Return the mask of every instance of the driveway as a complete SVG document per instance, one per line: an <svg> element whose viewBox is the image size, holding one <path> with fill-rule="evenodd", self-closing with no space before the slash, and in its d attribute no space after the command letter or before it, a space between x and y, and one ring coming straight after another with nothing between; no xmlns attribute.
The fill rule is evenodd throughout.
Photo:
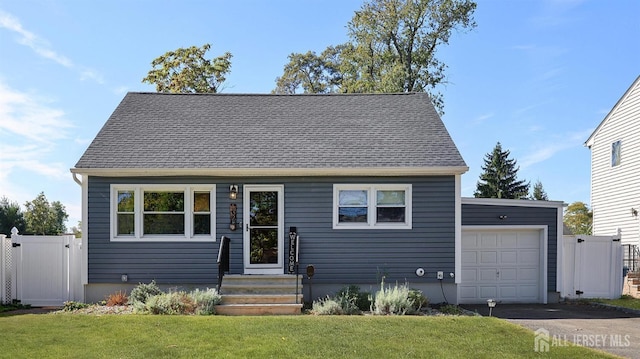
<svg viewBox="0 0 640 359"><path fill-rule="evenodd" d="M566 303L544 304L498 304L492 311L492 315L536 331L536 339L543 351L543 345L548 344L549 351L553 351L553 346L559 344L562 340L604 351L627 358L640 358L640 313L626 313L618 310L585 304ZM466 309L488 317L489 309L487 305L460 305ZM532 342L532 351L536 343Z"/></svg>

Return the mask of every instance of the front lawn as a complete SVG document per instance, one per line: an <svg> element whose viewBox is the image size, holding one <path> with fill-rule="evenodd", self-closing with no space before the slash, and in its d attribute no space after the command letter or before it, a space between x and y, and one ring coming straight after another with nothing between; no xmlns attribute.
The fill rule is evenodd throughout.
<svg viewBox="0 0 640 359"><path fill-rule="evenodd" d="M613 305L633 309L640 310L640 299L632 297L628 295L624 295L620 298L616 299L594 299L593 301L605 304Z"/></svg>
<svg viewBox="0 0 640 359"><path fill-rule="evenodd" d="M0 358L46 357L65 358L173 358L183 357L306 358L486 358L539 357L541 353L534 352L534 335L531 331L495 318L446 316L276 316L252 317L120 315L44 314L14 315L4 314L0 316L0 332L5 333ZM553 347L544 357L576 357L607 358L611 356L585 348L569 346Z"/></svg>

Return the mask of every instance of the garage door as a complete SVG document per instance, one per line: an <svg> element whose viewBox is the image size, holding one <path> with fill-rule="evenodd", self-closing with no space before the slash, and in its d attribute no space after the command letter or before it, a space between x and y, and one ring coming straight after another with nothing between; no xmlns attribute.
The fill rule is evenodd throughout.
<svg viewBox="0 0 640 359"><path fill-rule="evenodd" d="M460 303L485 303L489 298L508 303L532 303L541 302L542 270L541 260L544 256L542 255L541 230L501 230L487 231L479 230L467 231L463 230L462 243L462 268L458 299Z"/></svg>

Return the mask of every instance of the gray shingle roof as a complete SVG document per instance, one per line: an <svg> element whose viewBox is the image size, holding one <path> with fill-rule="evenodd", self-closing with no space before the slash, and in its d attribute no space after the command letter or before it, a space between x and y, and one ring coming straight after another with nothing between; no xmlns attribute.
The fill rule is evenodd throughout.
<svg viewBox="0 0 640 359"><path fill-rule="evenodd" d="M220 169L249 168L260 169L387 168L467 167L465 163L426 94L346 94L312 95L192 94L128 93L105 124L76 165L75 171L80 172L84 169Z"/></svg>

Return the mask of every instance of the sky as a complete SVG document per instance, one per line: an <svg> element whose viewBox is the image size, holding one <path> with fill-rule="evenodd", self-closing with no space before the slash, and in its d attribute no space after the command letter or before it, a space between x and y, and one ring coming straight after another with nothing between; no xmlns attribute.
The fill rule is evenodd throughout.
<svg viewBox="0 0 640 359"><path fill-rule="evenodd" d="M0 0L0 196L24 205L43 191L49 201L61 201L70 215L67 227L76 226L81 217L81 191L69 172L128 91L156 91L153 86L141 83L155 58L174 49L211 43L210 58L232 52L232 68L224 87L224 93L270 93L291 52L322 51L328 46L344 43L348 39L346 25L363 2L354 0L236 0L232 1L98 0ZM534 183L540 181L551 200L590 203L590 152L583 144L640 73L640 0L479 0L474 16L478 28L453 34L448 44L438 48L438 58L447 64L446 83L437 89L444 95L443 121L470 169L462 178L462 196L473 197L485 155L500 142L519 166L518 178Z"/></svg>

